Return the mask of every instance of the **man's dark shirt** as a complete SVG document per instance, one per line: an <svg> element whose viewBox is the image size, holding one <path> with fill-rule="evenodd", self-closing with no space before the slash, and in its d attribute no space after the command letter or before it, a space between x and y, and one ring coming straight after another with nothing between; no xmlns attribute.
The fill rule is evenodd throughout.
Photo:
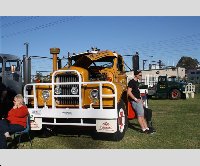
<svg viewBox="0 0 200 166"><path fill-rule="evenodd" d="M132 94L138 99L142 98L140 96L139 86L139 82L134 80L135 79L133 79L129 81L128 86L130 88L132 88ZM130 102L131 101L135 101L133 99L129 97Z"/></svg>

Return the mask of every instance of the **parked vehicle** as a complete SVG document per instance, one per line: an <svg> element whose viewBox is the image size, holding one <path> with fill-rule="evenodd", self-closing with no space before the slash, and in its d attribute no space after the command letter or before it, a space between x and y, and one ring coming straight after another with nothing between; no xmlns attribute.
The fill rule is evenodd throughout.
<svg viewBox="0 0 200 166"><path fill-rule="evenodd" d="M22 74L21 61L19 57L15 55L7 54L0 54L0 83L4 84L7 88L9 88L15 92L17 93L21 93L22 91L22 86L23 88L22 81Z"/></svg>
<svg viewBox="0 0 200 166"><path fill-rule="evenodd" d="M182 82L177 81L175 77L160 76L158 77L158 81L153 87L149 87L148 90L148 96L151 97L153 96L157 98L161 98L178 99L185 98L185 88L187 84L188 83Z"/></svg>
<svg viewBox="0 0 200 166"><path fill-rule="evenodd" d="M22 83L22 78L21 61L19 57L14 55L8 54L2 54L1 52L0 57L0 118L6 117L8 112L12 107L13 106L13 102L14 96L18 93L22 93L23 84Z"/></svg>
<svg viewBox="0 0 200 166"><path fill-rule="evenodd" d="M128 126L128 120L130 113L128 109L127 90L127 75L126 75L123 57L119 54L108 50L102 51L95 49L82 53L73 55L69 55L68 64L62 68L58 66L58 55L61 49L57 48L51 48L50 52L53 56L53 72L45 79L38 80L34 83L29 83L24 86L24 96L31 118L31 130L40 130L46 126L70 125L75 126L86 126L84 127L92 126L96 128L97 133L107 133L112 140L118 141L123 138Z"/></svg>

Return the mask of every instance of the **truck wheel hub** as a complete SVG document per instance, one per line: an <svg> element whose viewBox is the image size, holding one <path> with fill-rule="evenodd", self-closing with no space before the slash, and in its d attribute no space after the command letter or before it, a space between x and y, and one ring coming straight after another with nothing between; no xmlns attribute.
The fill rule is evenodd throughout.
<svg viewBox="0 0 200 166"><path fill-rule="evenodd" d="M120 133L121 132L123 132L125 125L125 117L124 110L121 108L119 112L118 121L118 125Z"/></svg>

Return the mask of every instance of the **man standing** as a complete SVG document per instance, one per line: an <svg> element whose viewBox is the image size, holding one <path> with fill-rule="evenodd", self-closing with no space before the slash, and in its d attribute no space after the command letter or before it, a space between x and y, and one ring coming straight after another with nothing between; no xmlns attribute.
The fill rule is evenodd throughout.
<svg viewBox="0 0 200 166"><path fill-rule="evenodd" d="M128 85L128 89L127 91L129 99L137 115L138 122L140 126L143 133L145 133L149 134L154 133L148 128L147 123L144 117L144 111L143 102L140 95L139 84L138 79L139 81L142 77L142 75L141 71L137 71L139 70L135 71L134 72L134 77L133 79L129 81Z"/></svg>

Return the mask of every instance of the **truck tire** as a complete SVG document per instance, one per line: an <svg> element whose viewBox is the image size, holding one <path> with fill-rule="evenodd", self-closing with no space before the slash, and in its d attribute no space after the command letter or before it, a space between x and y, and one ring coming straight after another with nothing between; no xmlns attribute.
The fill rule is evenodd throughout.
<svg viewBox="0 0 200 166"><path fill-rule="evenodd" d="M128 121L127 112L124 101L122 99L118 104L117 108L118 112L117 127L117 131L114 133L105 133L97 132L95 131L92 137L94 138L92 139L99 140L116 141L118 141L122 140L124 136L126 131L128 128Z"/></svg>
<svg viewBox="0 0 200 166"><path fill-rule="evenodd" d="M118 113L117 126L117 130L113 135L113 139L114 141L118 141L122 140L128 127L128 122L127 113L124 101L122 99L118 104Z"/></svg>
<svg viewBox="0 0 200 166"><path fill-rule="evenodd" d="M169 94L169 98L173 100L180 99L181 97L181 92L180 91L176 89L172 89Z"/></svg>

